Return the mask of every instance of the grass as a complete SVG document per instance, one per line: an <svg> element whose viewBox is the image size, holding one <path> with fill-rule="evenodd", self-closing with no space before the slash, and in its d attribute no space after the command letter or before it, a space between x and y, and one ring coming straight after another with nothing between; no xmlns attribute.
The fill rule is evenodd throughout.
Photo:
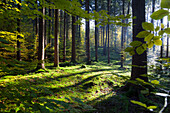
<svg viewBox="0 0 170 113"><path fill-rule="evenodd" d="M103 62L93 62L92 65L87 65L82 68L82 65L54 68L52 63L47 63L46 66L48 72L44 72L40 70L38 72L29 74L12 76L7 76L1 77L0 82L0 112L22 112L45 113L49 112L60 113L147 113L146 109L140 106L129 103L134 98L129 98L123 93L117 92L120 87L123 86L130 75L130 66L125 65L125 69L120 69L119 63L115 55L115 59L112 59L113 64L107 64L105 60L99 59ZM151 105L157 105L159 110L163 106L164 98L151 95L149 98L153 101L151 102L148 100L143 99ZM161 83L169 83L169 80L161 78ZM168 113L169 108L165 110L165 113Z"/></svg>

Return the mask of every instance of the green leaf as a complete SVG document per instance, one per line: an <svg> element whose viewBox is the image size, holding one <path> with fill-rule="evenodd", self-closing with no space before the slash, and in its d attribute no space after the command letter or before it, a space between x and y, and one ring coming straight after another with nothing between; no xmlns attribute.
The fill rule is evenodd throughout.
<svg viewBox="0 0 170 113"><path fill-rule="evenodd" d="M165 30L164 28L165 33L170 34L170 28L166 28Z"/></svg>
<svg viewBox="0 0 170 113"><path fill-rule="evenodd" d="M136 37L141 38L143 38L149 35L151 33L147 31L142 31L138 33Z"/></svg>
<svg viewBox="0 0 170 113"><path fill-rule="evenodd" d="M133 103L141 106L147 108L146 104L143 103L138 101L131 100L131 103Z"/></svg>
<svg viewBox="0 0 170 113"><path fill-rule="evenodd" d="M161 0L161 8L170 8L170 1L168 0Z"/></svg>
<svg viewBox="0 0 170 113"><path fill-rule="evenodd" d="M146 37L145 37L144 41L151 41L151 40L154 36L154 34L150 34Z"/></svg>
<svg viewBox="0 0 170 113"><path fill-rule="evenodd" d="M153 19L158 20L163 18L163 17L168 15L169 13L169 11L168 10L160 9L157 11L156 11L153 13L152 14L150 17Z"/></svg>
<svg viewBox="0 0 170 113"><path fill-rule="evenodd" d="M142 24L143 29L147 30L154 31L154 25L152 23L144 22Z"/></svg>
<svg viewBox="0 0 170 113"><path fill-rule="evenodd" d="M154 44L160 46L162 45L162 40L154 40Z"/></svg>
<svg viewBox="0 0 170 113"><path fill-rule="evenodd" d="M141 46L139 46L136 50L136 52L140 55L146 50Z"/></svg>
<svg viewBox="0 0 170 113"><path fill-rule="evenodd" d="M162 37L158 36L155 36L154 35L153 40L158 40Z"/></svg>
<svg viewBox="0 0 170 113"><path fill-rule="evenodd" d="M152 80L151 83L154 84L159 85L159 81L157 80Z"/></svg>
<svg viewBox="0 0 170 113"><path fill-rule="evenodd" d="M158 107L156 106L148 106L147 109L156 109Z"/></svg>
<svg viewBox="0 0 170 113"><path fill-rule="evenodd" d="M129 54L132 55L130 56L135 55L135 51L130 51Z"/></svg>
<svg viewBox="0 0 170 113"><path fill-rule="evenodd" d="M132 47L127 47L125 50L125 52L129 52L134 50L134 48Z"/></svg>
<svg viewBox="0 0 170 113"><path fill-rule="evenodd" d="M158 34L160 35L163 35L165 31L164 30L161 30L161 32L160 30Z"/></svg>
<svg viewBox="0 0 170 113"><path fill-rule="evenodd" d="M168 15L168 21L170 21L170 15Z"/></svg>
<svg viewBox="0 0 170 113"><path fill-rule="evenodd" d="M150 41L146 44L148 44L148 48L152 48L154 44L154 42L152 41Z"/></svg>
<svg viewBox="0 0 170 113"><path fill-rule="evenodd" d="M160 28L158 25L155 30L156 31L158 31Z"/></svg>
<svg viewBox="0 0 170 113"><path fill-rule="evenodd" d="M143 43L140 41L134 41L130 43L131 46L136 47L141 45Z"/></svg>
<svg viewBox="0 0 170 113"><path fill-rule="evenodd" d="M161 27L163 30L165 26L163 26L165 25L161 23Z"/></svg>
<svg viewBox="0 0 170 113"><path fill-rule="evenodd" d="M147 45L145 43L143 44L142 45L145 51L146 49L147 51Z"/></svg>

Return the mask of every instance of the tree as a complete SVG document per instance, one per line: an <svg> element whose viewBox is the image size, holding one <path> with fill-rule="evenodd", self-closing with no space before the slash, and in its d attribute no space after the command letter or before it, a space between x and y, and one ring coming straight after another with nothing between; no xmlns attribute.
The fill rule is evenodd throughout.
<svg viewBox="0 0 170 113"><path fill-rule="evenodd" d="M17 37L17 60L20 61L21 61L21 49L20 51L21 47L20 48L21 45L19 39L22 37L19 35ZM20 25L21 21L18 17L17 19L17 30L19 34L21 32L20 26L21 27ZM19 4L17 4L19 10L21 10L21 5ZM21 0L18 1L21 3Z"/></svg>
<svg viewBox="0 0 170 113"><path fill-rule="evenodd" d="M66 12L64 12L64 26L63 30L64 28L63 32L64 30L63 35L64 40L63 43L63 62L65 62L66 58Z"/></svg>
<svg viewBox="0 0 170 113"><path fill-rule="evenodd" d="M99 37L98 32L97 21L95 19L95 61L98 61L98 35ZM97 4L97 0L95 0L95 8L96 12L98 9L97 6L98 8Z"/></svg>
<svg viewBox="0 0 170 113"><path fill-rule="evenodd" d="M90 53L90 20L88 19L86 19L86 48L87 60L87 64L91 64ZM87 13L89 13L89 0L86 0L86 4L85 5Z"/></svg>
<svg viewBox="0 0 170 113"><path fill-rule="evenodd" d="M76 22L76 17L74 16L72 16L72 56L71 60L74 64L76 61L76 46L75 42L77 41L75 39L76 35L76 25L73 24Z"/></svg>
<svg viewBox="0 0 170 113"><path fill-rule="evenodd" d="M55 33L54 46L54 65L55 67L59 67L59 45L58 32L59 23L59 19L58 15L59 13L58 9L55 9Z"/></svg>
<svg viewBox="0 0 170 113"><path fill-rule="evenodd" d="M37 69L42 69L40 68L45 69L44 59L45 55L44 47L45 45L44 40L45 42L45 20L43 16L40 16L39 19L39 39L38 54L38 62ZM43 6L41 10L40 8L41 13L44 15L45 15L45 9Z"/></svg>
<svg viewBox="0 0 170 113"><path fill-rule="evenodd" d="M109 41L110 41L109 38L109 33L110 27L108 23L108 31L107 29L108 33L108 63L110 63L110 54ZM110 14L110 8L111 0L108 0L108 14ZM109 18L108 21L109 23Z"/></svg>
<svg viewBox="0 0 170 113"><path fill-rule="evenodd" d="M169 55L169 34L167 34L167 45L166 56L168 59ZM167 27L169 28L169 20L167 23Z"/></svg>
<svg viewBox="0 0 170 113"><path fill-rule="evenodd" d="M124 34L125 36L124 32L125 28L126 27L122 26L121 39L121 68L123 68L124 64L124 58L125 60L124 56L125 58L124 53ZM122 0L123 4L122 7L122 11L124 17L125 15L124 10L125 4L125 0ZM125 20L123 18L122 23L125 23Z"/></svg>

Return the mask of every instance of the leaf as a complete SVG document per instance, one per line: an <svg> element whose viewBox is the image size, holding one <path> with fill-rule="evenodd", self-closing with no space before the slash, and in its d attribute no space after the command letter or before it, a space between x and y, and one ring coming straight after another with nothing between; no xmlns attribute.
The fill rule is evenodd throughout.
<svg viewBox="0 0 170 113"><path fill-rule="evenodd" d="M170 1L168 0L161 0L161 8L170 8Z"/></svg>
<svg viewBox="0 0 170 113"><path fill-rule="evenodd" d="M150 34L146 37L145 37L144 41L151 41L151 40L154 36L154 34Z"/></svg>
<svg viewBox="0 0 170 113"><path fill-rule="evenodd" d="M147 49L147 45L146 44L142 44L143 47L146 51Z"/></svg>
<svg viewBox="0 0 170 113"><path fill-rule="evenodd" d="M162 45L162 40L154 40L154 44L160 46Z"/></svg>
<svg viewBox="0 0 170 113"><path fill-rule="evenodd" d="M170 34L170 28L166 28L165 30L164 28L165 33Z"/></svg>
<svg viewBox="0 0 170 113"><path fill-rule="evenodd" d="M155 30L156 31L158 31L160 28L158 25Z"/></svg>
<svg viewBox="0 0 170 113"><path fill-rule="evenodd" d="M164 30L161 30L161 32L160 30L158 34L160 35L163 35L165 31Z"/></svg>
<svg viewBox="0 0 170 113"><path fill-rule="evenodd" d="M146 50L141 46L139 46L136 50L136 52L140 55Z"/></svg>
<svg viewBox="0 0 170 113"><path fill-rule="evenodd" d="M147 109L156 109L158 107L156 106L148 106Z"/></svg>
<svg viewBox="0 0 170 113"><path fill-rule="evenodd" d="M153 19L158 20L163 18L163 17L168 15L169 13L169 11L168 10L160 9L157 11L156 11L153 13L152 14L150 17Z"/></svg>
<svg viewBox="0 0 170 113"><path fill-rule="evenodd" d="M170 21L170 15L168 15L168 21Z"/></svg>
<svg viewBox="0 0 170 113"><path fill-rule="evenodd" d="M165 28L164 27L164 24L161 23L161 29Z"/></svg>
<svg viewBox="0 0 170 113"><path fill-rule="evenodd" d="M132 55L130 56L135 55L135 51L130 51L129 54Z"/></svg>
<svg viewBox="0 0 170 113"><path fill-rule="evenodd" d="M141 45L143 43L140 41L134 41L130 43L131 46L136 47Z"/></svg>
<svg viewBox="0 0 170 113"><path fill-rule="evenodd" d="M153 40L157 40L161 38L160 36L155 36L154 35Z"/></svg>
<svg viewBox="0 0 170 113"><path fill-rule="evenodd" d="M131 103L133 103L141 106L147 108L146 104L143 103L138 101L131 100Z"/></svg>
<svg viewBox="0 0 170 113"><path fill-rule="evenodd" d="M129 52L134 50L134 48L132 47L127 47L125 50L125 52Z"/></svg>
<svg viewBox="0 0 170 113"><path fill-rule="evenodd" d="M136 37L141 38L143 38L149 35L151 33L147 31L142 31L138 33Z"/></svg>
<svg viewBox="0 0 170 113"><path fill-rule="evenodd" d="M154 44L154 42L152 41L150 41L146 44L148 44L148 48L152 48Z"/></svg>
<svg viewBox="0 0 170 113"><path fill-rule="evenodd" d="M154 84L159 85L159 81L157 80L152 80L151 83Z"/></svg>
<svg viewBox="0 0 170 113"><path fill-rule="evenodd" d="M154 25L152 23L144 22L142 24L143 29L147 30L154 31Z"/></svg>

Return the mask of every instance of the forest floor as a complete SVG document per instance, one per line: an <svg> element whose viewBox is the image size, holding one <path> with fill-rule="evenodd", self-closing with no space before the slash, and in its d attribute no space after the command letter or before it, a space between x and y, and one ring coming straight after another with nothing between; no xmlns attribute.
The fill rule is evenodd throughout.
<svg viewBox="0 0 170 113"><path fill-rule="evenodd" d="M44 72L42 69L37 72L29 74L13 76L5 76L0 79L0 112L21 112L46 113L50 112L59 113L146 113L145 108L135 105L131 104L130 99L122 93L117 92L120 87L124 86L126 81L130 78L130 66L125 66L125 69L120 69L120 65L116 62L111 64L109 64L102 62L96 62L91 65L82 65L70 66L55 68L51 66L54 64L47 63L46 67L49 72ZM159 98L153 97L155 98L151 98L158 103L164 103L164 98ZM162 104L157 104L159 110L162 106ZM168 107L167 111L170 110ZM157 103L152 103L155 105Z"/></svg>

